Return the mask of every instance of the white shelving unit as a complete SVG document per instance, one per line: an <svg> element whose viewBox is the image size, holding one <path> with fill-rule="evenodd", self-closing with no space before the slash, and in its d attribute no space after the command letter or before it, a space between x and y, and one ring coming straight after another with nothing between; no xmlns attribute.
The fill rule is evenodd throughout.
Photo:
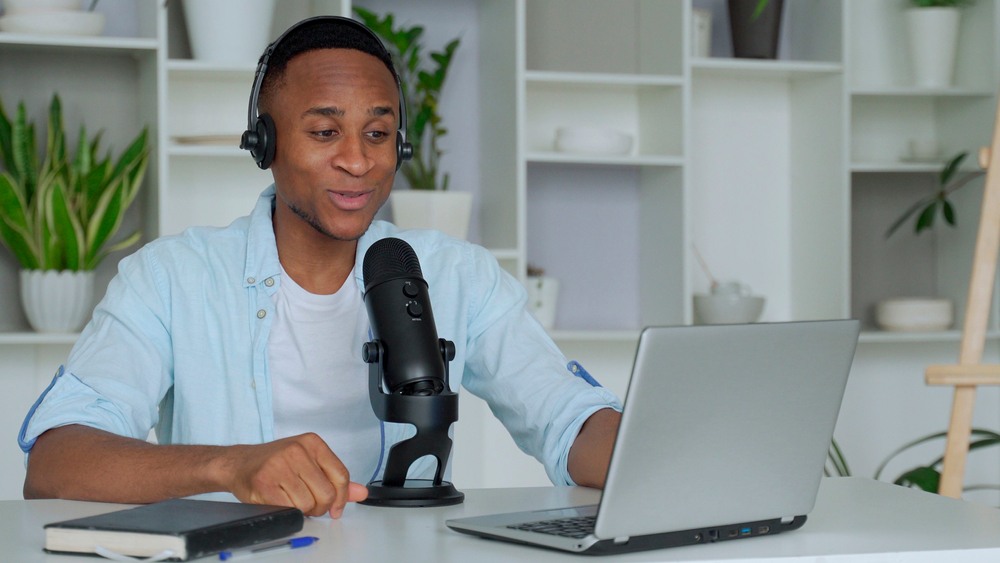
<svg viewBox="0 0 1000 563"><path fill-rule="evenodd" d="M742 280L768 299L763 320L775 321L854 316L866 321L859 360L861 379L910 346L939 352L958 340L958 331L910 334L873 331L872 307L878 300L903 293L952 297L961 316L978 213L978 190L970 186L958 195L959 228L916 237L904 232L887 241L881 235L895 216L932 185L940 164L901 160L911 139L935 138L946 155L988 143L998 81L999 8L994 2L978 1L964 10L955 87L931 92L912 88L899 0L796 0L787 2L779 61L737 60L729 57L724 0L484 0L457 11L457 0L436 0L420 7L394 0L364 0L365 7L402 14L452 11L469 30L462 44L479 58L469 76L479 105L449 122L451 130L474 128L480 143L476 154L461 142L448 153L475 164L476 238L511 272L522 280L529 263L560 279L562 287L554 337L572 359L579 359L615 391L624 393L635 343L642 325L692 323L691 296L709 286L691 251L696 245L717 278ZM119 36L84 38L0 34L0 78L0 94L9 112L18 99L28 99L32 116L42 119L52 90L61 92L70 132L81 122L106 129L105 141L120 147L143 126L151 128L153 157L142 200L130 221L143 224L147 240L197 224L222 225L247 212L271 174L256 170L235 144L191 144L191 136L241 134L256 55L241 65L209 65L190 59L178 2L105 0L98 7L126 21ZM36 335L28 330L14 289L0 296L0 375L30 373L37 388L12 399L0 426L14 429L77 335ZM481 404L465 402L457 468L480 476L482 483L532 484L538 474L496 469L488 460L514 453L513 445ZM555 129L569 124L612 127L633 135L636 150L624 156L596 157L554 151ZM273 28L274 36L296 20L315 14L350 14L350 0L282 0ZM697 6L714 12L713 58L690 57L691 11ZM0 253L0 286L17 288L17 267L6 253ZM0 498L18 495L21 467L18 462L0 469L14 485L0 489ZM106 283L114 273L114 256L101 267L99 279ZM999 315L992 315L991 341L1000 340Z"/></svg>

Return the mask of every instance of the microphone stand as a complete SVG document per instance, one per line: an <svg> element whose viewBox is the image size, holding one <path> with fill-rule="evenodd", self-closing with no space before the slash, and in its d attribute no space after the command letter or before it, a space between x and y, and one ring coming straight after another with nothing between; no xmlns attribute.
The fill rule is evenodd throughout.
<svg viewBox="0 0 1000 563"><path fill-rule="evenodd" d="M400 507L446 506L463 502L464 494L442 479L445 467L451 451L452 441L448 434L451 424L458 420L458 395L450 390L448 364L455 356L454 342L439 338L441 354L444 361L444 391L436 395L414 395L390 394L383 391L383 349L378 339L364 344L362 354L364 361L369 364L369 397L374 412L381 421L413 424L417 430L415 435L392 446L389 451L383 479L370 482L367 486L370 496L360 504ZM406 479L408 469L416 460L429 454L437 460L437 468L433 479Z"/></svg>

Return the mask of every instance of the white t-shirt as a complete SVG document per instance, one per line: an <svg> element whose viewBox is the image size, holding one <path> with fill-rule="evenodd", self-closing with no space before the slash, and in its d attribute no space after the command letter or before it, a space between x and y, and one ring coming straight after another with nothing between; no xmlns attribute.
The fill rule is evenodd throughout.
<svg viewBox="0 0 1000 563"><path fill-rule="evenodd" d="M274 433L276 439L313 431L321 436L348 469L353 481L367 483L376 470L381 449L380 424L370 405L368 391L368 366L361 358L362 345L368 340L368 317L353 272L338 291L331 295L318 295L310 293L297 284L283 269L279 289L273 295L275 314L268 342L268 359L273 393Z"/></svg>

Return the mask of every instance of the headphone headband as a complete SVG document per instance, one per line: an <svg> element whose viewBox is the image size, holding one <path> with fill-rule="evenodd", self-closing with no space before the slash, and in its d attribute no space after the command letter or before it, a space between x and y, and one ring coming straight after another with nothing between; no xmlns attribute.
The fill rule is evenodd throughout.
<svg viewBox="0 0 1000 563"><path fill-rule="evenodd" d="M256 69L248 106L248 126L241 139L240 148L250 152L259 168L267 169L273 161L276 147L275 128L273 120L269 114L260 115L258 107L260 91L268 68L269 59L280 44L290 33L308 24L319 21L336 22L346 25L367 35L378 45L388 60L392 60L391 55L377 35L370 28L355 20L340 16L316 16L299 21L290 27L266 47L260 58ZM399 127L397 131L397 152L396 169L398 170L404 160L412 159L413 147L406 140L407 117L402 87L397 72L392 72L397 88L399 100Z"/></svg>

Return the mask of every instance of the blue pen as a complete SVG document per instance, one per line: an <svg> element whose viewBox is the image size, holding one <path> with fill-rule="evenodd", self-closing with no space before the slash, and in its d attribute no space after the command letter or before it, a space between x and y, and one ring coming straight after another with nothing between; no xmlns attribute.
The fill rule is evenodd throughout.
<svg viewBox="0 0 1000 563"><path fill-rule="evenodd" d="M311 536L303 536L256 546L251 547L236 551L226 550L219 553L219 560L224 561L229 561L238 560L253 556L262 552L273 551L287 549L295 549L308 546L317 542L320 538Z"/></svg>

